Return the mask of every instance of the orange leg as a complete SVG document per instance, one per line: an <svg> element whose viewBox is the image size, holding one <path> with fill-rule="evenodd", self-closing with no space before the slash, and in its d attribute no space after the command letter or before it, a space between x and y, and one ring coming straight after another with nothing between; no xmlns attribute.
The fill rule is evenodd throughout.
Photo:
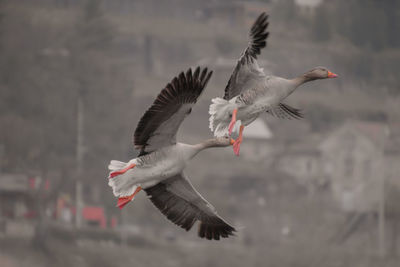
<svg viewBox="0 0 400 267"><path fill-rule="evenodd" d="M239 111L235 108L232 113L232 118L230 123L229 126L228 131L229 129L229 137L232 133L232 131L234 126L236 122L237 111Z"/></svg>
<svg viewBox="0 0 400 267"><path fill-rule="evenodd" d="M240 146L242 142L243 138L243 133L244 127L242 124L240 127L239 136L234 143L233 146L234 153L238 156L239 156L240 148Z"/></svg>
<svg viewBox="0 0 400 267"><path fill-rule="evenodd" d="M120 175L124 173L130 169L134 168L137 165L133 163L134 164L132 164L125 168L121 170L115 171L110 173L109 178L114 178L116 176Z"/></svg>
<svg viewBox="0 0 400 267"><path fill-rule="evenodd" d="M129 196L125 197L121 197L119 198L117 204L117 208L118 206L120 210L121 209L131 201L133 200L135 195L139 192L141 191L142 187L138 186L133 194Z"/></svg>

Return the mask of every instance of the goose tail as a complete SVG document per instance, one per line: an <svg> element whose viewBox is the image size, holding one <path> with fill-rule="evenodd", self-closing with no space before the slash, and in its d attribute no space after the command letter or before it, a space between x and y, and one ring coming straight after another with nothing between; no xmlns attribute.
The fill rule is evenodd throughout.
<svg viewBox="0 0 400 267"><path fill-rule="evenodd" d="M212 102L209 107L209 129L213 132L215 137L220 137L229 135L228 130L229 124L231 119L231 115L236 106L235 104L229 101L218 97L211 100Z"/></svg>
<svg viewBox="0 0 400 267"><path fill-rule="evenodd" d="M110 171L108 178L108 185L112 188L114 196L119 197L126 197L130 196L135 192L139 185L135 184L135 182L131 172L129 170L133 169L136 165L136 160L132 160L127 163L115 160L112 160L109 165L108 168Z"/></svg>

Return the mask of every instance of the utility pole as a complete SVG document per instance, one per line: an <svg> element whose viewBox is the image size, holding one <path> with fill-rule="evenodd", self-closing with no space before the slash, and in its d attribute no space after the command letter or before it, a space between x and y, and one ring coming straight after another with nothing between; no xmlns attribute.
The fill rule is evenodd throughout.
<svg viewBox="0 0 400 267"><path fill-rule="evenodd" d="M381 165L381 169L379 183L379 188L380 192L379 201L378 224L378 233L379 239L378 243L379 247L379 256L383 258L385 255L385 183L384 162L383 155L380 156L382 157L380 161Z"/></svg>
<svg viewBox="0 0 400 267"><path fill-rule="evenodd" d="M378 235L379 255L381 258L385 257L386 252L385 243L385 145L386 141L390 134L389 128L386 126L384 130L384 135L381 146L382 147L379 161L380 165L380 169L379 176L380 174L379 185L379 191L380 191L379 195L378 228Z"/></svg>
<svg viewBox="0 0 400 267"><path fill-rule="evenodd" d="M79 229L82 225L82 211L83 207L82 196L82 181L83 159L84 149L83 145L84 141L84 133L83 129L84 125L84 109L82 93L79 92L77 109L77 133L76 162L77 171L76 174L77 175L76 180L76 205L75 226Z"/></svg>
<svg viewBox="0 0 400 267"><path fill-rule="evenodd" d="M5 148L3 144L0 144L0 173L2 173L3 169L3 164L4 158L5 152L4 154Z"/></svg>

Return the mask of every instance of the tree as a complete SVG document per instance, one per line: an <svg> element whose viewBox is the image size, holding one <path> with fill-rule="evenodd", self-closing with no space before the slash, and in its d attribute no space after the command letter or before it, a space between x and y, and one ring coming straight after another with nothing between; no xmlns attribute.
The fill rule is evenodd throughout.
<svg viewBox="0 0 400 267"><path fill-rule="evenodd" d="M75 24L64 22L60 24L48 23L48 17L32 19L35 11L35 7L12 3L1 9L3 16L0 21L0 105L0 143L4 144L5 155L4 170L8 172L33 172L50 181L51 191L46 193L41 188L34 197L38 221L33 241L36 246L45 248L48 227L44 208L50 203L54 203L60 190L74 179L71 170L75 169L77 117L77 100L79 95L83 96L86 110L86 122L85 127L87 153L85 171L88 179L95 179L107 172L103 162L114 150L120 148L119 142L126 139L116 137L127 120L122 115L118 121L118 114L126 114L129 88L122 83L118 83L120 77L125 75L124 70L116 63L113 42L113 29L101 8L101 1L89 0L82 7ZM48 174L54 171L60 172L63 179L55 178ZM75 15L76 10L70 9L70 14Z"/></svg>

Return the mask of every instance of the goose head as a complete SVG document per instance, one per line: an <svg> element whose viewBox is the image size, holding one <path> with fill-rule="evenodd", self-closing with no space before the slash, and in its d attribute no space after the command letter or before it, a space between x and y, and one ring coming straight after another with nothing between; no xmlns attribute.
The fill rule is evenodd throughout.
<svg viewBox="0 0 400 267"><path fill-rule="evenodd" d="M232 145L233 145L234 141L235 140L227 136L222 136L224 137L217 137L213 139L213 146L216 147L226 147Z"/></svg>
<svg viewBox="0 0 400 267"><path fill-rule="evenodd" d="M303 76L309 81L320 79L333 78L335 78L339 76L328 70L327 68L323 67L317 67L313 69L304 74Z"/></svg>

